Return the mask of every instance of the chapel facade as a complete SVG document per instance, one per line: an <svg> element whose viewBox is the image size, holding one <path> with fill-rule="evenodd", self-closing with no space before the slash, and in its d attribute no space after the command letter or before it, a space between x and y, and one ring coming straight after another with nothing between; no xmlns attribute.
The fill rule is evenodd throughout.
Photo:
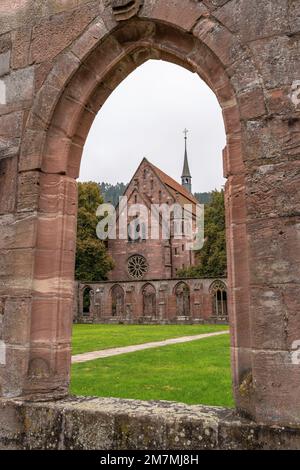
<svg viewBox="0 0 300 470"><path fill-rule="evenodd" d="M174 204L186 209L189 214L193 230L195 230L197 200L187 189L144 158L135 173L125 191L124 195L127 199L128 227L126 238L121 239L119 235L119 227L117 223L117 235L116 239L108 241L108 251L116 262L115 268L109 273L109 280L113 281L159 279L166 279L175 278L179 270L191 266L194 262L194 252L189 248L190 238L184 235L184 220L180 215L176 221L176 215L171 211ZM156 228L158 237L153 237L153 220L152 215L159 207L165 207L166 212L170 211L170 217L169 238L163 235L162 211L157 218L159 224ZM136 225L137 220L134 208L137 205L142 205L146 212L145 216L147 220ZM176 223L184 236L178 238L174 233ZM119 205L117 209L117 216L119 220L122 209Z"/></svg>

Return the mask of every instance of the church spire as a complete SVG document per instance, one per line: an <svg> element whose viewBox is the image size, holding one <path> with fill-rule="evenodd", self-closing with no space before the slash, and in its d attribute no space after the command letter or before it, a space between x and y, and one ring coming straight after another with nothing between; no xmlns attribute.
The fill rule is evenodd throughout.
<svg viewBox="0 0 300 470"><path fill-rule="evenodd" d="M182 181L182 186L186 188L191 194L192 190L192 179L189 168L187 150L187 137L188 131L186 128L183 132L185 136L184 138L185 140L185 144L184 163L183 170L181 179Z"/></svg>

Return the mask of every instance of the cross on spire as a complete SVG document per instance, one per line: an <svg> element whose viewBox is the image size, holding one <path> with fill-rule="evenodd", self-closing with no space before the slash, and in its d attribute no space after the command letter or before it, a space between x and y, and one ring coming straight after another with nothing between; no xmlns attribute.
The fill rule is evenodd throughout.
<svg viewBox="0 0 300 470"><path fill-rule="evenodd" d="M183 132L185 136L185 139L187 139L187 135L189 131L186 127Z"/></svg>

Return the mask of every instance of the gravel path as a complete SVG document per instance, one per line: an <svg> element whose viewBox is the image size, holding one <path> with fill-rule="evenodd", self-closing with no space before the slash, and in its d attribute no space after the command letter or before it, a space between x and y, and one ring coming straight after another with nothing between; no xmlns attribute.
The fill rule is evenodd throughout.
<svg viewBox="0 0 300 470"><path fill-rule="evenodd" d="M96 359L110 357L137 351L154 348L176 344L184 343L207 338L221 335L225 334L229 334L229 331L221 331L217 332L197 335L187 336L165 340L164 341L152 342L136 345L108 349L97 351L89 352L72 356L72 363L80 363L94 360Z"/></svg>

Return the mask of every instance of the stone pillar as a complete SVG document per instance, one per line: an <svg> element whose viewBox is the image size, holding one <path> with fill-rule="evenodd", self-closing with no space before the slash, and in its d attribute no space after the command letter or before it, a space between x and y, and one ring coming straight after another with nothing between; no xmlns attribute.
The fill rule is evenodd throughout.
<svg viewBox="0 0 300 470"><path fill-rule="evenodd" d="M68 392L71 352L71 338L74 285L73 277L74 273L76 236L77 189L75 180L66 176L42 174L39 179L40 195L38 202L35 257L32 267L32 289L30 302L22 302L22 309L26 308L28 325L26 367L24 363L23 376L22 395L36 398L65 396Z"/></svg>

